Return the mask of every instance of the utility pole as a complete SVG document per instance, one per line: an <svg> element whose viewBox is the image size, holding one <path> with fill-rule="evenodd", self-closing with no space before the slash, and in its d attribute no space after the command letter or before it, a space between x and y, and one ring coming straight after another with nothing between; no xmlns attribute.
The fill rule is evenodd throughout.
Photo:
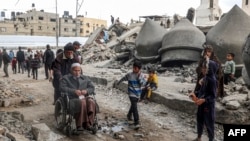
<svg viewBox="0 0 250 141"><path fill-rule="evenodd" d="M79 3L79 0L76 0L76 10L75 23L75 36L77 37L78 36L77 32L78 30L77 21L77 17L82 5L84 1L84 0L81 1L81 3Z"/></svg>
<svg viewBox="0 0 250 141"><path fill-rule="evenodd" d="M57 14L58 16L57 7L57 0L55 1L56 3L56 48L58 48L58 17Z"/></svg>

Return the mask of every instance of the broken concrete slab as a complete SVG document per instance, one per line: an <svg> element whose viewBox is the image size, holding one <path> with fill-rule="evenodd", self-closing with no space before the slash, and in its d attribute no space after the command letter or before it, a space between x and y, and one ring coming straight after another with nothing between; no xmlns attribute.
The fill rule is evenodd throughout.
<svg viewBox="0 0 250 141"><path fill-rule="evenodd" d="M56 134L52 131L50 129L45 123L39 123L37 124L33 124L32 127L32 131L35 137L36 141L55 141L60 139L64 137L58 134Z"/></svg>
<svg viewBox="0 0 250 141"><path fill-rule="evenodd" d="M7 132L6 135L11 141L30 141L30 139L26 138L25 137L25 136L15 133Z"/></svg>
<svg viewBox="0 0 250 141"><path fill-rule="evenodd" d="M88 47L90 45L98 38L100 34L103 30L104 29L106 28L103 27L98 27L91 35L86 42L85 41L84 47Z"/></svg>

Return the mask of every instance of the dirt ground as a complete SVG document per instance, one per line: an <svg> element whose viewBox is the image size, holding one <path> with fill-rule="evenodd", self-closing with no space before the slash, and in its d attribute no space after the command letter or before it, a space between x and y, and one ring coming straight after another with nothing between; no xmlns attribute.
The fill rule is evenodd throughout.
<svg viewBox="0 0 250 141"><path fill-rule="evenodd" d="M139 130L134 130L130 128L129 124L126 120L126 114L130 105L127 95L119 90L109 88L100 85L96 85L96 96L100 109L100 113L97 115L99 119L99 124L101 128L95 136L88 132L86 130L78 136L73 136L69 138L66 136L58 141L83 141L87 140L100 141L106 141L121 140L114 138L114 134L121 134L125 138L122 140L133 141L185 141L194 139L196 137L195 130L193 123L194 117L187 117L191 120L188 126L185 119L187 115L173 111L161 105L154 103L138 103L140 117L140 121L142 126ZM0 76L2 80L8 79L17 84L23 87L25 92L30 95L30 97L34 99L34 103L26 106L12 106L8 108L1 108L1 110L8 111L20 111L24 116L25 122L31 124L36 122L45 123L49 126L52 131L58 134L64 135L56 129L56 125L54 117L54 105L52 105L53 99L53 89L52 85L49 81L44 79L45 78L43 69L39 70L38 80L27 77L27 72L24 74L13 74L9 67L10 78L3 78L3 71L0 69ZM110 121L114 126L113 128L107 126Z"/></svg>

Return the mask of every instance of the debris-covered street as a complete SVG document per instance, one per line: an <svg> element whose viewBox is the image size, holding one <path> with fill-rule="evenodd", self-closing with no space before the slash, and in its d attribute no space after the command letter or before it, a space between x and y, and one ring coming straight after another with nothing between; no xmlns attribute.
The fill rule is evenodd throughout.
<svg viewBox="0 0 250 141"><path fill-rule="evenodd" d="M146 140L171 140L175 141L182 140L190 140L195 138L195 116L172 110L163 105L152 102L143 102L139 103L139 112L141 119L142 128L138 130L134 130L129 124L126 118L126 114L130 105L127 94L117 89L112 88L110 84L106 86L96 84L96 97L100 108L100 112L98 115L100 128L95 136L88 132L84 132L78 136L73 136L70 138L66 137L64 133L57 131L54 115L54 106L52 105L53 93L53 89L51 83L46 80L41 79L37 80L30 79L25 75L19 74L12 76L8 83L12 87L15 83L15 89L19 89L19 93L25 93L27 100L24 100L22 104L15 104L4 107L1 107L1 111L10 111L8 112L1 112L1 131L6 132L6 136L10 139L10 135L17 138L18 134L31 140L36 138L33 133L36 128L42 133L37 136L40 138L44 138L49 134L51 140L65 141L69 140ZM217 137L221 139L222 133L221 126L218 125L217 130ZM44 127L42 126L47 126L49 132L45 133L43 131ZM39 73L44 73L41 69ZM82 67L84 70L85 66Z"/></svg>

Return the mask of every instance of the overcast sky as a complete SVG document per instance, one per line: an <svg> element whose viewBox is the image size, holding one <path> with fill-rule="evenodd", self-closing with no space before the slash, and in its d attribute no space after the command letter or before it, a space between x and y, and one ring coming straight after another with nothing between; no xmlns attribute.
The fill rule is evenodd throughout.
<svg viewBox="0 0 250 141"><path fill-rule="evenodd" d="M200 4L200 0L78 0L78 4L84 1L78 15L83 15L87 17L97 18L107 20L110 25L110 15L113 15L115 18L119 17L121 22L127 23L133 18L134 20L138 20L139 16L150 15L164 15L173 16L175 13L185 17L187 11L190 7L197 8ZM1 2L0 7L0 11L6 10L6 17L10 16L11 11L20 12L24 12L32 8L32 3L34 3L37 10L43 9L44 11L51 12L55 13L56 0L0 0ZM76 13L76 0L57 0L58 13L62 16L65 11L69 11L69 14L75 17ZM242 0L219 0L219 4L221 8L223 13L228 12L236 3L240 7L242 7Z"/></svg>

